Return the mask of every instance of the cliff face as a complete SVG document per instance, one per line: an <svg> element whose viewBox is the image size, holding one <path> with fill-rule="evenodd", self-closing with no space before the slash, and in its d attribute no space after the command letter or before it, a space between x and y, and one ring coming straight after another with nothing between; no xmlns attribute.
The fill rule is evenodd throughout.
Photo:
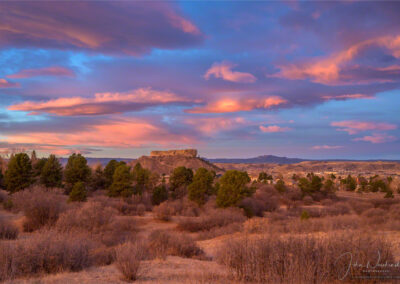
<svg viewBox="0 0 400 284"><path fill-rule="evenodd" d="M184 150L177 150L159 151L152 151L150 155L151 157L168 156L181 156L190 157L194 158L197 157L197 150L195 149L186 149Z"/></svg>

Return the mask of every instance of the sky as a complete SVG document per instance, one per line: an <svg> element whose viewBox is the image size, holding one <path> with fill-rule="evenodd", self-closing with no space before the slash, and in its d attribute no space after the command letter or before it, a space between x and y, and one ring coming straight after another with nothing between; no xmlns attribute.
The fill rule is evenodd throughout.
<svg viewBox="0 0 400 284"><path fill-rule="evenodd" d="M0 6L0 153L36 150L41 157L52 153L63 157L78 152L90 157L118 157L133 158L149 154L150 150L197 148L201 156L211 158L243 158L269 154L282 156L321 159L400 159L400 2L321 1L317 2L221 1L190 1L184 2L162 1L91 1L87 2L39 1L1 1Z"/></svg>

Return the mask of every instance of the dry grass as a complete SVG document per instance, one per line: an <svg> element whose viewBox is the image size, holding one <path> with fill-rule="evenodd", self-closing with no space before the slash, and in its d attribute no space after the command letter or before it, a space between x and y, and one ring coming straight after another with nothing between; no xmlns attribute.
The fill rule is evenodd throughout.
<svg viewBox="0 0 400 284"><path fill-rule="evenodd" d="M116 265L118 269L122 274L125 280L132 281L137 280L140 275L140 271L142 262L147 256L147 247L141 242L129 242L123 244L119 246L115 249Z"/></svg>
<svg viewBox="0 0 400 284"><path fill-rule="evenodd" d="M196 244L191 237L185 234L178 233L174 232L169 232L161 230L156 230L151 233L148 239L149 243L148 245L150 253L153 257L161 259L165 259L169 255L179 256L188 258L195 257L203 257L203 252Z"/></svg>

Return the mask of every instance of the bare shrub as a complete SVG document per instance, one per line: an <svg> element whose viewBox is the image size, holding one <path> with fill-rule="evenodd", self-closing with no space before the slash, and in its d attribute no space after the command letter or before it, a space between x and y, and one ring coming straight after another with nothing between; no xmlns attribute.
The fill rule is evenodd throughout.
<svg viewBox="0 0 400 284"><path fill-rule="evenodd" d="M223 227L233 223L243 223L246 219L241 209L235 208L228 208L226 209L218 209L208 212L198 217L184 217L179 220L178 227L180 229L191 232L208 231L216 227Z"/></svg>
<svg viewBox="0 0 400 284"><path fill-rule="evenodd" d="M122 274L125 279L129 281L133 281L137 280L140 275L142 261L146 258L147 254L146 250L147 250L146 246L141 242L128 242L121 245L115 249L115 253L116 265L118 269Z"/></svg>
<svg viewBox="0 0 400 284"><path fill-rule="evenodd" d="M167 202L164 202L159 205L154 207L153 210L154 218L163 221L170 221L173 215L173 210L169 205Z"/></svg>
<svg viewBox="0 0 400 284"><path fill-rule="evenodd" d="M19 232L17 227L12 223L8 221L3 218L0 218L0 240L3 239L7 239L12 240L17 238Z"/></svg>
<svg viewBox="0 0 400 284"><path fill-rule="evenodd" d="M91 201L84 204L83 206L68 210L61 215L56 225L57 230L63 232L79 232L88 234L94 240L98 241L107 246L112 246L136 239L137 226L134 217L126 216L121 216L117 217L117 212L115 209L108 207L104 207L98 202L91 202Z"/></svg>
<svg viewBox="0 0 400 284"><path fill-rule="evenodd" d="M23 211L26 219L23 225L25 231L30 232L46 226L53 226L58 219L60 214L66 209L66 203L67 197L59 190L47 189L40 187L34 187L13 194L12 197L13 209L19 211Z"/></svg>
<svg viewBox="0 0 400 284"><path fill-rule="evenodd" d="M272 212L279 208L279 198L277 195L277 190L273 189L274 190L258 189L253 196L245 198L240 202L239 207L244 209L247 216L250 217L257 216L262 217L265 211Z"/></svg>
<svg viewBox="0 0 400 284"><path fill-rule="evenodd" d="M57 229L64 232L72 231L77 230L84 230L93 233L100 231L106 226L109 225L117 213L115 209L108 207L104 207L101 203L97 202L87 202L80 207L74 208L67 211L62 214L59 219L56 225Z"/></svg>
<svg viewBox="0 0 400 284"><path fill-rule="evenodd" d="M35 234L32 238L19 240L14 242L0 242L0 280L13 279L18 277L44 273L56 273L64 271L79 271L90 265L89 258L89 251L90 245L87 240L79 238L70 234L66 235L53 232L42 232L39 234Z"/></svg>
<svg viewBox="0 0 400 284"><path fill-rule="evenodd" d="M156 230L151 233L149 237L149 250L152 256L161 259L165 259L167 255L172 255L184 257L189 258L194 257L198 257L203 255L203 251L199 248L190 236L184 234L176 233L169 232L161 230Z"/></svg>
<svg viewBox="0 0 400 284"><path fill-rule="evenodd" d="M232 275L239 280L253 281L265 283L293 283L294 278L296 283L331 283L346 275L349 263L349 253L353 258L352 262L365 263L374 261L393 263L394 259L390 244L384 239L370 235L357 233L345 233L341 234L331 234L323 238L311 237L311 236L295 238L279 238L275 236L266 236L260 239L250 239L246 238L226 241L217 254L217 260L228 267ZM362 272L363 267L352 267L348 277L372 275L368 272ZM380 259L378 259L378 250L380 254Z"/></svg>
<svg viewBox="0 0 400 284"><path fill-rule="evenodd" d="M192 217L199 216L201 210L197 204L189 200L186 197L182 199L172 200L168 200L153 208L154 218L164 221L168 221L171 220L172 216L188 216Z"/></svg>

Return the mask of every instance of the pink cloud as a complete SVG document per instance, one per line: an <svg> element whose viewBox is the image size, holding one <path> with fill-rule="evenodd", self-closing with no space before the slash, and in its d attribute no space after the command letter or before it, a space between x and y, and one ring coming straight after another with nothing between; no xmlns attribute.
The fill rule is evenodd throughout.
<svg viewBox="0 0 400 284"><path fill-rule="evenodd" d="M244 111L250 111L254 109L266 109L283 104L287 102L286 100L280 97L276 96L273 96L265 98L245 98L241 99L233 98L229 98L221 99L217 101L209 103L203 107L197 107L190 109L186 110L186 112L191 113L226 113Z"/></svg>
<svg viewBox="0 0 400 284"><path fill-rule="evenodd" d="M323 96L322 98L326 100L338 100L355 99L371 99L372 97L372 96L364 94L342 94L344 95L340 95L330 96L332 95Z"/></svg>
<svg viewBox="0 0 400 284"><path fill-rule="evenodd" d="M21 84L17 83L10 82L4 79L0 78L0 88L11 88L20 87L20 85Z"/></svg>
<svg viewBox="0 0 400 284"><path fill-rule="evenodd" d="M348 78L341 78L340 72L342 71L345 65L352 60L363 50L371 46L377 46L389 50L394 57L400 58L400 36L386 36L371 39L357 43L338 53L321 59L315 59L305 63L283 65L279 66L280 70L281 71L273 76L291 79L311 79L311 81L319 83L336 85L340 83L341 79L350 79ZM387 69L377 68L376 71L398 71L398 68L390 67Z"/></svg>
<svg viewBox="0 0 400 284"><path fill-rule="evenodd" d="M369 136L365 136L360 138L356 138L352 140L355 141L363 141L370 142L374 144L389 142L391 142L397 140L397 138L393 136L389 135L385 133L373 133L373 134Z"/></svg>
<svg viewBox="0 0 400 284"><path fill-rule="evenodd" d="M355 121L349 120L351 121L345 121L333 122L332 121L331 126L338 127L337 131L343 131L347 132L351 135L356 134L362 131L373 130L383 131L396 129L398 127L394 124L386 123L373 122Z"/></svg>
<svg viewBox="0 0 400 284"><path fill-rule="evenodd" d="M62 116L85 115L96 115L118 113L129 111L140 110L147 107L162 104L187 102L187 99L181 97L173 93L164 91L157 91L150 88L141 88L129 92L119 93L97 93L93 98L79 97L60 98L52 100L36 102L32 101L28 101L13 105L8 107L9 110L23 111L27 111L31 114L48 113Z"/></svg>
<svg viewBox="0 0 400 284"><path fill-rule="evenodd" d="M177 134L172 132L166 127L147 121L138 119L122 117L103 121L81 130L73 131L62 133L48 132L44 130L41 132L31 132L27 131L23 133L11 134L7 136L5 142L12 144L33 145L40 145L56 149L76 148L85 147L109 147L124 148L160 145L165 146L170 145L183 144L188 145L197 143L191 136L184 134Z"/></svg>
<svg viewBox="0 0 400 284"><path fill-rule="evenodd" d="M312 149L319 150L323 150L338 149L343 148L343 146L333 145L315 145L317 146L313 146Z"/></svg>
<svg viewBox="0 0 400 284"><path fill-rule="evenodd" d="M266 133L270 133L283 132L289 131L292 129L288 127L281 127L276 125L264 126L260 125L259 128L262 132Z"/></svg>
<svg viewBox="0 0 400 284"><path fill-rule="evenodd" d="M253 83L257 80L256 77L249 73L235 71L231 71L236 65L232 63L225 61L222 62L213 64L210 69L208 69L204 76L204 77L207 81L212 75L216 78L220 78L227 81L242 83Z"/></svg>
<svg viewBox="0 0 400 284"><path fill-rule="evenodd" d="M34 69L26 69L22 70L17 73L10 75L6 77L11 78L17 79L34 77L39 76L64 76L71 77L75 75L75 73L70 69L64 67L56 66L51 66L53 67L49 67Z"/></svg>

